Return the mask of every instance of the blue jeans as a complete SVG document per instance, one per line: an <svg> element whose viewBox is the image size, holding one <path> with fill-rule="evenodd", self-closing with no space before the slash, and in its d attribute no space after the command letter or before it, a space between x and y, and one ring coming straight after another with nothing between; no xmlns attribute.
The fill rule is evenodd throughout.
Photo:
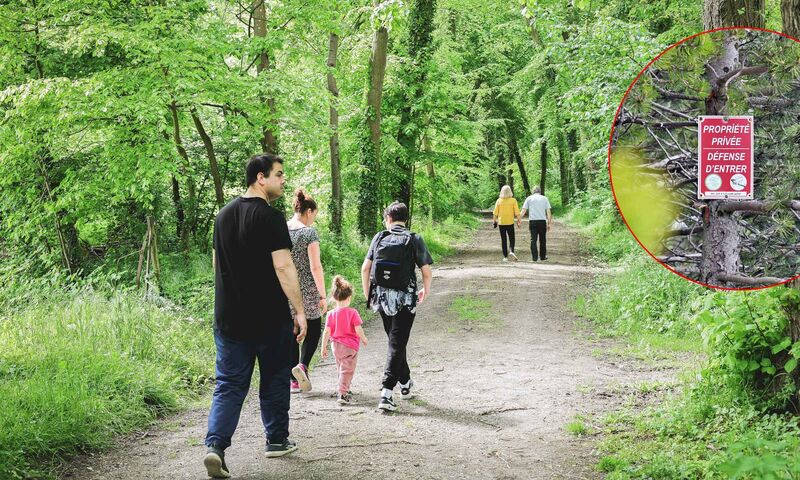
<svg viewBox="0 0 800 480"><path fill-rule="evenodd" d="M289 348L294 342L291 332L291 328L287 327L284 331L276 332L275 336L267 341L258 343L234 340L214 332L217 353L216 362L216 384L208 420L208 431L205 441L206 445L215 444L223 450L231 445L231 440L238 423L242 406L249 389L255 361L259 362L260 380L259 396L262 420L268 442L281 443L288 438L290 395L289 385L290 365Z"/></svg>

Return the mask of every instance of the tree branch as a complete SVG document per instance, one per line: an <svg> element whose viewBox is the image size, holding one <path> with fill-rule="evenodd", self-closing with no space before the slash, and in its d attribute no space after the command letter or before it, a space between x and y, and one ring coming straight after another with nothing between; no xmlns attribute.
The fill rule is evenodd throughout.
<svg viewBox="0 0 800 480"><path fill-rule="evenodd" d="M723 281L748 286L763 286L781 283L787 280L786 278L768 277L752 277L741 275L720 273L715 276L719 279Z"/></svg>

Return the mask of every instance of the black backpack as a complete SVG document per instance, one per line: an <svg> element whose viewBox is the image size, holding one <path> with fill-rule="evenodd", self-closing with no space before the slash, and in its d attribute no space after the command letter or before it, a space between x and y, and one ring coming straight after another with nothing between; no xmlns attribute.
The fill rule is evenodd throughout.
<svg viewBox="0 0 800 480"><path fill-rule="evenodd" d="M405 290L416 278L415 272L416 260L416 250L413 233L407 231L402 233L393 233L387 230L382 232L375 241L371 274L372 283L385 288L400 290Z"/></svg>

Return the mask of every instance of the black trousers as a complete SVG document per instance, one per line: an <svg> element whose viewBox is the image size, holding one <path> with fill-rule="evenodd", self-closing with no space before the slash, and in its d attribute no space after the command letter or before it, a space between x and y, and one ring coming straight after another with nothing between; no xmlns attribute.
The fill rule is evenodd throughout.
<svg viewBox="0 0 800 480"><path fill-rule="evenodd" d="M292 346L292 361L291 366L293 367L299 363L301 363L307 367L309 366L315 352L319 345L319 341L321 337L321 318L307 320L307 334L301 346L295 345ZM290 373L291 380L295 379Z"/></svg>
<svg viewBox="0 0 800 480"><path fill-rule="evenodd" d="M510 249L513 253L515 246L515 232L514 225L512 224L510 225L499 225L499 229L501 237L501 245L504 258L508 256L508 252L507 239L510 244Z"/></svg>
<svg viewBox="0 0 800 480"><path fill-rule="evenodd" d="M545 261L546 257L546 244L547 220L529 220L529 228L531 236L531 252L533 261L536 261L540 258ZM537 253L537 237L539 244L538 255Z"/></svg>
<svg viewBox="0 0 800 480"><path fill-rule="evenodd" d="M388 337L388 347L387 358L382 382L383 388L392 390L398 382L404 384L408 382L410 378L410 370L407 360L406 348L408 343L411 329L413 325L415 314L411 312L405 307L393 316L389 316L381 312L384 328Z"/></svg>

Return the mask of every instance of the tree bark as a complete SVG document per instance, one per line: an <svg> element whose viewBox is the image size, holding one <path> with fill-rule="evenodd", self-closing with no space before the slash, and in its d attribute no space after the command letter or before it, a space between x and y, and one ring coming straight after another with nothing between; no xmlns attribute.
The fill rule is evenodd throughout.
<svg viewBox="0 0 800 480"><path fill-rule="evenodd" d="M401 119L398 127L397 140L401 147L400 153L397 162L401 175L394 196L407 205L411 205L412 174L417 152L417 145L421 129L417 122L419 113L413 114L412 110L423 94L423 88L427 75L427 65L432 53L432 37L436 4L436 0L415 0L410 8L408 35L405 43L407 47L409 57L404 65L402 78L406 79L406 93L401 111Z"/></svg>
<svg viewBox="0 0 800 480"><path fill-rule="evenodd" d="M209 161L211 175L214 184L217 206L221 209L224 205L225 201L223 189L217 161L212 141L204 128L196 110L192 107L191 111L191 115L198 133L200 136L204 145Z"/></svg>
<svg viewBox="0 0 800 480"><path fill-rule="evenodd" d="M704 225L702 251L703 255L701 265L701 278L703 282L716 286L725 286L726 282L721 276L738 274L741 267L740 255L741 251L741 227L731 213L721 211L719 202L710 201L706 207L708 211Z"/></svg>
<svg viewBox="0 0 800 480"><path fill-rule="evenodd" d="M181 136L178 112L176 102L172 101L169 106L170 110L173 129L173 139L178 155L182 159L182 163L179 167L180 172L186 180L188 196L188 208L185 208L188 218L179 240L183 246L184 250L188 250L188 238L189 230L195 232L197 227L196 208L196 185L192 175L189 173L190 163L188 155L183 145Z"/></svg>
<svg viewBox="0 0 800 480"><path fill-rule="evenodd" d="M181 239L183 238L184 225L185 221L185 213L182 205L180 193L179 183L176 177L173 174L171 178L172 188L172 195L176 213L176 238Z"/></svg>
<svg viewBox="0 0 800 480"><path fill-rule="evenodd" d="M372 236L377 230L377 212L381 198L380 165L380 154L381 132L380 128L382 91L385 74L388 42L388 29L382 26L373 33L373 42L369 65L369 88L367 96L367 107L366 112L367 134L366 138L362 138L360 151L361 159L361 172L359 182L359 200L358 225L360 234L364 237Z"/></svg>
<svg viewBox="0 0 800 480"><path fill-rule="evenodd" d="M254 0L251 6L252 11L253 31L255 37L266 38L267 34L267 30L265 0ZM278 154L277 138L271 126L265 125L262 129L262 135L261 144L264 151L273 154ZM270 61L268 51L262 51L259 55L259 60L256 66L257 75L270 68ZM271 97L266 100L267 107L270 115L271 122L275 121L277 115L276 110L275 99Z"/></svg>
<svg viewBox="0 0 800 480"><path fill-rule="evenodd" d="M343 204L341 178L339 135L338 137L339 119L337 107L339 93L334 72L336 67L339 38L336 33L330 32L329 37L329 45L327 63L328 70L327 75L327 85L330 96L329 117L329 124L331 131L329 142L331 173L331 201L330 205L331 219L330 229L338 237L342 232L342 222Z"/></svg>
<svg viewBox="0 0 800 480"><path fill-rule="evenodd" d="M545 193L545 188L547 172L547 163L548 149L547 142L546 138L542 138L540 146L540 161L541 165L540 174L540 180L539 184L541 192L540 192L543 196Z"/></svg>
<svg viewBox="0 0 800 480"><path fill-rule="evenodd" d="M727 27L737 26L763 28L765 27L765 0L704 0L703 22L705 30Z"/></svg>
<svg viewBox="0 0 800 480"><path fill-rule="evenodd" d="M569 176L569 155L567 143L563 136L560 136L559 163L559 183L561 192L560 193L562 207L568 206L570 198L570 184L571 184Z"/></svg>
<svg viewBox="0 0 800 480"><path fill-rule="evenodd" d="M531 195L531 189L529 181L522 158L520 153L515 134L512 129L507 126L508 136L508 144L509 152L515 161L520 174L524 190L526 197Z"/></svg>
<svg viewBox="0 0 800 480"><path fill-rule="evenodd" d="M781 0L782 32L795 38L800 37L800 0Z"/></svg>

